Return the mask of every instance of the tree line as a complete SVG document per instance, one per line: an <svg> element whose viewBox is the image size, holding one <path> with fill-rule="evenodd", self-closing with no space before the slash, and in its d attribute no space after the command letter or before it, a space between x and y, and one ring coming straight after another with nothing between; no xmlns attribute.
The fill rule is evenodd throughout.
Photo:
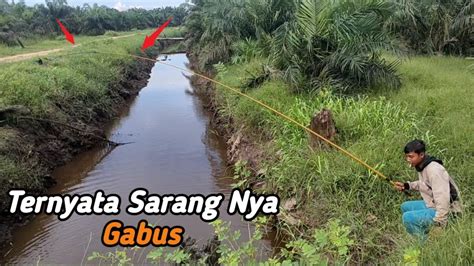
<svg viewBox="0 0 474 266"><path fill-rule="evenodd" d="M177 26L183 23L189 9L189 5L185 4L175 7L156 8L151 10L147 10L142 8L133 8L121 12L115 9L95 4L91 5L87 4L75 7L69 6L66 0L46 0L44 4L37 4L34 6L27 6L24 1L12 2L5 0L0 0L0 42L9 45L17 45L20 38L35 36L56 36L61 32L55 20L59 18L72 34L99 35L103 34L107 31L128 31L134 29L142 29L159 26L163 23L172 15L173 19L170 26Z"/></svg>

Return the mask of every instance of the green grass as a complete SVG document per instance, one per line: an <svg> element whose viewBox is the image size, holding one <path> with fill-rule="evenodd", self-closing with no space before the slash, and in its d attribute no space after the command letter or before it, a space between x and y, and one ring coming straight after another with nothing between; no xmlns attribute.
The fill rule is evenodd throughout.
<svg viewBox="0 0 474 266"><path fill-rule="evenodd" d="M415 59L406 61L399 67L405 85L397 92L384 91L377 94L384 94L389 100L405 106L412 113L416 114L418 119L417 126L422 129L427 131L438 139L432 141L440 151L436 155L440 156L447 164L450 174L464 182L463 195L473 195L474 180L470 177L474 176L474 146L471 134L474 130L474 117L470 107L474 105L474 98L470 97L474 83L474 73L470 66L473 62L466 59L451 57L416 57ZM473 206L472 198L467 197L466 205Z"/></svg>
<svg viewBox="0 0 474 266"><path fill-rule="evenodd" d="M0 45L0 57L10 56L20 54L29 53L60 48L71 48L73 45L66 41L63 36L58 36L53 39L21 39L26 48L23 48L19 46L9 47L11 46ZM148 29L144 30L121 32L115 32L109 31L100 36L81 36L83 35L74 36L76 44L85 44L98 41L99 42L115 37L123 36L133 34L138 34L142 39L146 34L150 35L155 29ZM182 27L171 27L165 29L161 36L162 37L180 37L184 36L185 29Z"/></svg>
<svg viewBox="0 0 474 266"><path fill-rule="evenodd" d="M388 91L350 97L333 94L329 88L313 95L299 95L291 94L286 84L278 80L272 80L248 92L252 96L284 112L307 126L313 114L325 107L332 110L339 132L336 142L385 174L402 181L416 179L416 173L407 167L403 159L402 148L410 139L421 138L427 141L430 153L445 160L447 168L460 187L467 210L458 231L465 232L472 226L473 148L472 136L474 120L471 109L474 104L474 99L468 90L474 87L473 75L466 67L470 64L464 59L443 57L429 58L417 57L405 62L399 67L404 83L399 91ZM221 114L232 116L236 125L245 125L248 133L260 132L271 137L273 145L264 152L271 158L263 162L263 167L267 168L267 180L282 198L296 197L304 214L302 218L310 227L325 223L331 218L337 218L350 227L355 244L351 250L353 261L365 263L381 261L400 263L404 257L397 256L413 244L413 239L406 233L401 223L400 204L407 198L393 190L390 184L370 174L367 170L334 149L313 152L308 148L307 133L246 99L241 98L219 86L217 95ZM467 248L472 247L472 238L467 240L461 233L451 235L449 231L439 237L439 243L468 242L466 246L455 246L451 244L444 247L443 256L436 256L438 263L462 262L472 258L472 251L468 253ZM246 72L256 73L263 60L255 59L247 64L220 66L217 77L221 82L239 88L249 76ZM423 248L419 259L423 262L435 262L430 256L441 246L429 244ZM290 226L288 233L296 238L305 235ZM463 257L470 254L471 258Z"/></svg>
<svg viewBox="0 0 474 266"><path fill-rule="evenodd" d="M93 56L89 53L81 54L90 51L121 53L130 53L140 46L140 37L133 37L126 39L109 40L102 43L97 42L86 44L73 50L70 54L66 52L49 56L44 59L44 65L40 65L32 60L27 60L19 63L5 64L0 65L1 70L0 77L2 81L2 90L0 94L0 106L20 104L32 109L36 113L42 113L47 112L49 107L56 101L63 102L73 99L91 100L96 99L97 103L101 102L100 98L105 96L107 84L120 77L121 70L132 58L125 56L107 55L99 54Z"/></svg>

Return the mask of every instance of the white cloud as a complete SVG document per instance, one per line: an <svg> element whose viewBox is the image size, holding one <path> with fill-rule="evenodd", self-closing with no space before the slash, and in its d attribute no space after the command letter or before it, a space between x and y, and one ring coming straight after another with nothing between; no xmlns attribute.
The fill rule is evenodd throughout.
<svg viewBox="0 0 474 266"><path fill-rule="evenodd" d="M119 0L114 6L114 8L118 10L119 11L126 11L127 9L136 8L143 8L143 6L135 6L129 5L128 7L125 3L124 5L121 0Z"/></svg>
<svg viewBox="0 0 474 266"><path fill-rule="evenodd" d="M126 6L120 1L118 1L114 6L114 8L118 10L119 11L124 11L126 10Z"/></svg>

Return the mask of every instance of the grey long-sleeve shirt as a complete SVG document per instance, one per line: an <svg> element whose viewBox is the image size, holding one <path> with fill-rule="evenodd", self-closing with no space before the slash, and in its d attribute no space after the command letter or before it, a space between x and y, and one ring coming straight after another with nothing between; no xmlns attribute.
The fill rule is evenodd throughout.
<svg viewBox="0 0 474 266"><path fill-rule="evenodd" d="M443 165L435 161L431 161L419 174L419 180L413 182L409 182L410 189L419 191L425 203L428 208L433 208L436 210L436 214L433 220L441 224L446 224L449 212L451 211L456 212L461 212L460 202L458 200L451 202L450 183L456 190L459 199L459 190L454 181L449 175Z"/></svg>

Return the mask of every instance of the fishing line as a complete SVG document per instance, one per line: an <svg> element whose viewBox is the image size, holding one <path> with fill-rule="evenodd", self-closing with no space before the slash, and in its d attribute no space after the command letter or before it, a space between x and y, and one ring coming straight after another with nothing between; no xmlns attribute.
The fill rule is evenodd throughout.
<svg viewBox="0 0 474 266"><path fill-rule="evenodd" d="M185 68L181 67L165 62L159 60L137 55L129 54L124 54L104 52L92 51L90 52L94 53L107 54L111 55L130 56L137 59L145 60L157 63L171 67L205 79L221 86L232 91L233 92L256 103L277 115L294 124L303 129L309 133L319 138L330 145L371 171L384 180L389 182L393 185L395 185L395 182L385 175L359 158L357 156L328 139L312 130L304 125L298 122L289 116L277 110L263 102L248 95L219 81Z"/></svg>

